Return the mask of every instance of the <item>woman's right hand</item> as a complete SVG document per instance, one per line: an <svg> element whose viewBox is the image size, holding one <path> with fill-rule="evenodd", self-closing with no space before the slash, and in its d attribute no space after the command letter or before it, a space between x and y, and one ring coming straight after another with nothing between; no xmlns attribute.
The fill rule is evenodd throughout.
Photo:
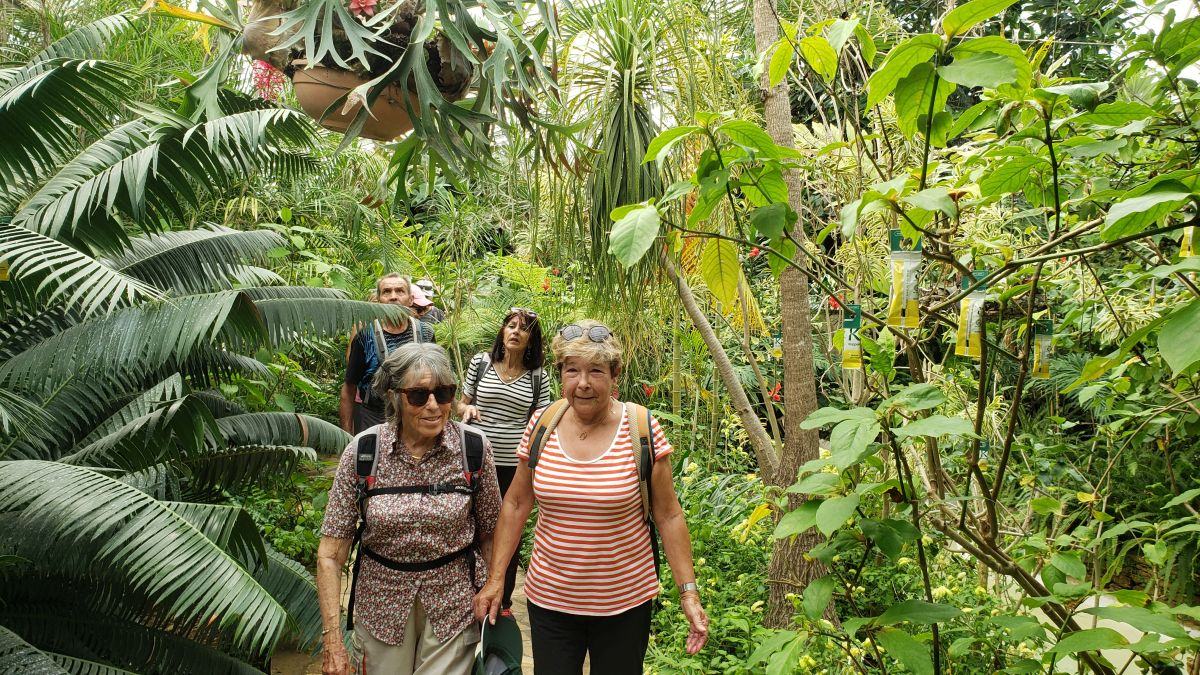
<svg viewBox="0 0 1200 675"><path fill-rule="evenodd" d="M326 640L323 652L322 675L354 675L351 668L349 655L345 646L339 639ZM336 631L337 638L341 637L340 631Z"/></svg>
<svg viewBox="0 0 1200 675"><path fill-rule="evenodd" d="M481 420L481 415L477 406L468 404L463 406L461 413L462 421L466 423L476 420Z"/></svg>
<svg viewBox="0 0 1200 675"><path fill-rule="evenodd" d="M505 575L501 574L490 577L483 587L475 596L473 601L476 620L482 621L485 617L489 618L489 623L494 625L496 617L502 607L502 602L504 587L503 579Z"/></svg>

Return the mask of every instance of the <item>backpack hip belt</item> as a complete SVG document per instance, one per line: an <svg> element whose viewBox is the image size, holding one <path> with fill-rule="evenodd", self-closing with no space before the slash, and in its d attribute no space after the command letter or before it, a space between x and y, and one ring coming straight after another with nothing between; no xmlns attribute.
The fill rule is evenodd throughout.
<svg viewBox="0 0 1200 675"><path fill-rule="evenodd" d="M477 548L473 542L459 550L432 560L420 562L401 562L386 557L360 543L358 552L390 570L405 572L420 572L431 571L445 566L459 559L467 556Z"/></svg>

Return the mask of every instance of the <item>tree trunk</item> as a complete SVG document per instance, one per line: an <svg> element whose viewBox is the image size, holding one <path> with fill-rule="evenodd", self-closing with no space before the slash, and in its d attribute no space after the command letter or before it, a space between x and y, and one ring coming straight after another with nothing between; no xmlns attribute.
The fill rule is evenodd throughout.
<svg viewBox="0 0 1200 675"><path fill-rule="evenodd" d="M806 277L798 270L788 266L780 277L780 301L784 371L784 446L780 461L773 472L763 474L769 485L785 487L793 483L802 464L819 456L819 440L816 430L800 430L800 424L817 406L815 372L813 357L811 314ZM815 561L806 561L803 555L820 541L818 534L811 530L806 534L776 542L768 572L769 598L765 624L772 627L783 627L789 623L793 612L792 603L785 598L788 593L802 590L809 582L825 573L824 566ZM768 74L764 71L760 80L766 130L777 146L795 148L787 79L774 87L769 86ZM779 37L779 23L774 0L753 0L753 11L756 48L759 53L766 53ZM796 213L801 214L802 184L799 172L792 170L785 173L790 205ZM799 220L793 234L798 242L807 241ZM797 508L803 500L793 495L789 500L789 508ZM805 256L797 256L802 264L807 264Z"/></svg>
<svg viewBox="0 0 1200 675"><path fill-rule="evenodd" d="M686 313L706 344L714 362L715 369L730 396L731 403L745 427L757 460L764 475L770 473L777 464L778 458L773 442L754 410L732 364L711 324L696 300L690 287L666 251L660 253L660 263L675 286Z"/></svg>

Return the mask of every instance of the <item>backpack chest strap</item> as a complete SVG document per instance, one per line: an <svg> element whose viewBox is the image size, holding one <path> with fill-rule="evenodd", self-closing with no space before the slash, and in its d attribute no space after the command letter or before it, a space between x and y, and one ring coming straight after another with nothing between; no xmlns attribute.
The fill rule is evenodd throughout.
<svg viewBox="0 0 1200 675"><path fill-rule="evenodd" d="M435 483L437 484L421 485L398 486L379 488L369 488L364 491L364 497L392 494L422 494L437 495L454 493L468 495L474 495L477 491L469 486L450 483Z"/></svg>

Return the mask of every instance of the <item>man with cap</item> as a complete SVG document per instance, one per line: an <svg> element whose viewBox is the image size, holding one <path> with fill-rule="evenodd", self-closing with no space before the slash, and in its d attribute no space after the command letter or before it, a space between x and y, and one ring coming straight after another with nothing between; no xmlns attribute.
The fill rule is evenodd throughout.
<svg viewBox="0 0 1200 675"><path fill-rule="evenodd" d="M429 323L439 323L445 319L445 313L439 308L433 305L432 299L435 294L433 290L432 282L426 278L412 284L411 307L414 313L421 321Z"/></svg>

